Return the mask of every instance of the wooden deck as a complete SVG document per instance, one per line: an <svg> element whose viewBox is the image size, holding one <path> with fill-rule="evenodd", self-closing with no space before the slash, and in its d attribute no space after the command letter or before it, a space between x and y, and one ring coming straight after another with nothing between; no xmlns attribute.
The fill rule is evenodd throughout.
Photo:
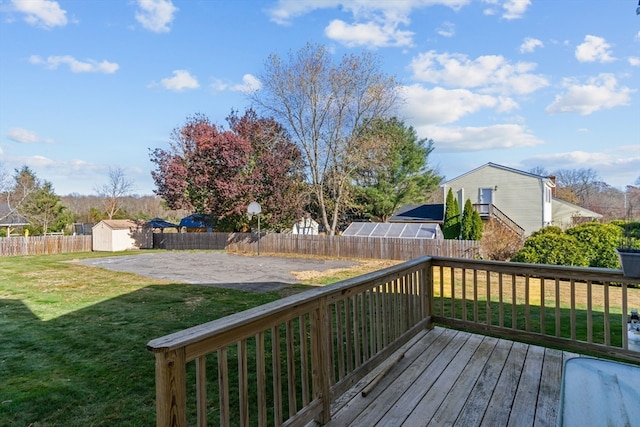
<svg viewBox="0 0 640 427"><path fill-rule="evenodd" d="M432 330L421 332L389 359L394 364L365 398L361 392L386 368L384 363L334 402L334 415L328 426L463 426L556 426L564 360L578 356L572 353L437 327Z"/></svg>

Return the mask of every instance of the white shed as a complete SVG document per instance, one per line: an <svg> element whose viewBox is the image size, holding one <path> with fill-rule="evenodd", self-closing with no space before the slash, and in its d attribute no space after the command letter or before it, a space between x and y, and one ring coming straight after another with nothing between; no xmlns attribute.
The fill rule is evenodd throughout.
<svg viewBox="0 0 640 427"><path fill-rule="evenodd" d="M112 252L139 249L149 247L147 234L150 234L150 230L144 230L139 224L132 220L104 220L92 227L92 245L93 251L108 251Z"/></svg>

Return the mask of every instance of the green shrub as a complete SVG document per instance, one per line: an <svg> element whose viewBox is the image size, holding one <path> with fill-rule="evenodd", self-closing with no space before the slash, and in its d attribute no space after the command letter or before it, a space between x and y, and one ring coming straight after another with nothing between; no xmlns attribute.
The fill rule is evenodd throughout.
<svg viewBox="0 0 640 427"><path fill-rule="evenodd" d="M611 224L602 224L594 222L588 222L566 230L566 234L573 237L578 241L580 248L587 260L589 267L616 268L620 266L616 249L620 242L622 234L622 230L618 226Z"/></svg>
<svg viewBox="0 0 640 427"><path fill-rule="evenodd" d="M524 246L511 260L513 262L518 262L559 265L576 266L588 266L588 261L583 252L580 250L581 246L578 240L574 237L566 234L558 227L550 226L533 233L531 236L526 239Z"/></svg>

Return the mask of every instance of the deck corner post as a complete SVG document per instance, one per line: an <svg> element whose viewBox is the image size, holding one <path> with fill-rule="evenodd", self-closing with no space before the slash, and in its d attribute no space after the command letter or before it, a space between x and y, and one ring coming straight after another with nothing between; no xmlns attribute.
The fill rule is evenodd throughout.
<svg viewBox="0 0 640 427"><path fill-rule="evenodd" d="M315 421L322 425L326 424L330 420L331 416L330 407L331 403L330 392L330 382L331 368L329 365L331 358L326 354L328 348L330 348L329 342L331 329L326 298L321 298L312 318L311 326L312 340L312 359L313 385L314 399L321 398L322 408L319 417Z"/></svg>
<svg viewBox="0 0 640 427"><path fill-rule="evenodd" d="M422 307L421 307L423 318L427 318L433 316L433 277L432 258L429 258L424 264L421 272L420 287L420 294L423 296L422 301Z"/></svg>
<svg viewBox="0 0 640 427"><path fill-rule="evenodd" d="M156 352L156 423L157 427L186 427L187 423L186 416L186 371L185 352L184 348L177 349L164 352Z"/></svg>

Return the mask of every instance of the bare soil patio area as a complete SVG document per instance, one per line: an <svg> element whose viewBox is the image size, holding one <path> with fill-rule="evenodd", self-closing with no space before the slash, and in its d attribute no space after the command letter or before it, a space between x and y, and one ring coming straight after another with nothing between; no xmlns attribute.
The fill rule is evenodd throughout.
<svg viewBox="0 0 640 427"><path fill-rule="evenodd" d="M239 255L216 251L169 251L171 252L145 253L133 255L88 259L78 261L82 264L117 271L134 273L142 276L174 282L213 286L256 292L267 292L279 290L290 285L301 283L307 277L315 277L316 273L339 269L349 269L359 265L355 260L335 260L249 255Z"/></svg>

